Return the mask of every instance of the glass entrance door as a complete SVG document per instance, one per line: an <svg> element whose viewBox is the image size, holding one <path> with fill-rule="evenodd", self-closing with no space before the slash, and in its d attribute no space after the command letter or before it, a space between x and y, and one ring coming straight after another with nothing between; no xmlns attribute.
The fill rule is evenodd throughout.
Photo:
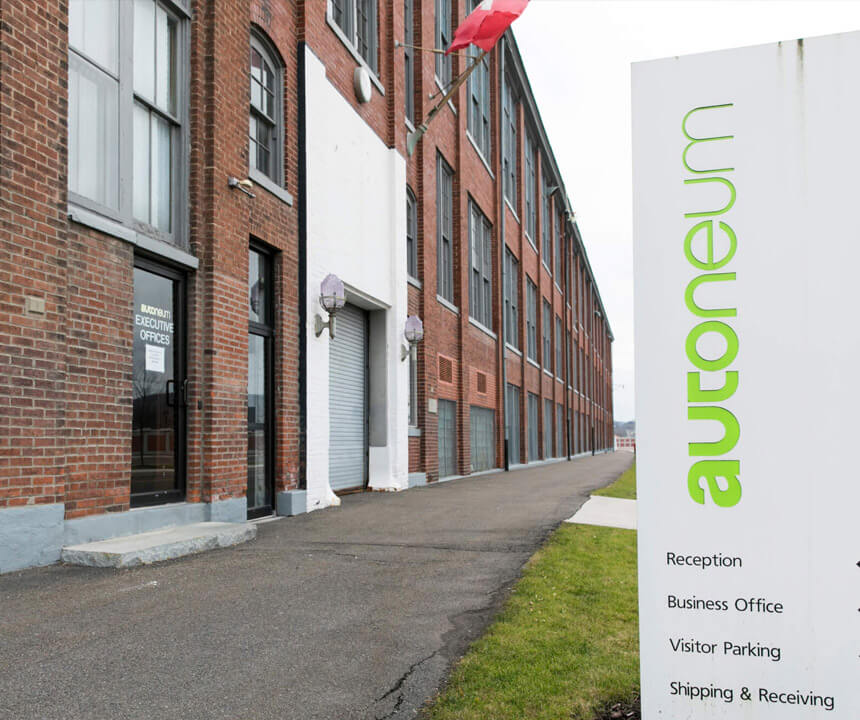
<svg viewBox="0 0 860 720"><path fill-rule="evenodd" d="M274 319L273 277L271 257L262 247L251 246L249 257L249 312L247 405L248 419L248 476L246 496L249 518L260 517L272 513L274 505L274 462L273 363Z"/></svg>
<svg viewBox="0 0 860 720"><path fill-rule="evenodd" d="M180 500L184 494L184 395L185 387L183 347L183 278L181 274L140 259L134 269L133 409L131 487L131 506L138 506Z"/></svg>

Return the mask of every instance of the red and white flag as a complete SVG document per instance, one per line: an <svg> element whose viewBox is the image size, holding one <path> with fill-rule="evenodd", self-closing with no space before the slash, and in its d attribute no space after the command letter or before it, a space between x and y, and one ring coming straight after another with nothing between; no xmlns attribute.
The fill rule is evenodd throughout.
<svg viewBox="0 0 860 720"><path fill-rule="evenodd" d="M473 44L485 51L491 50L513 21L520 16L528 4L528 0L483 0L479 6L474 9L456 29L452 43L446 51L446 55L451 52Z"/></svg>

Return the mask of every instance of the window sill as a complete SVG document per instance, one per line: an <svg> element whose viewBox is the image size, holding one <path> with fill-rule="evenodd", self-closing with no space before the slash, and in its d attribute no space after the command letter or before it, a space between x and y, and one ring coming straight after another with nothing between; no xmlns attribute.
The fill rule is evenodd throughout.
<svg viewBox="0 0 860 720"><path fill-rule="evenodd" d="M372 83L383 97L385 94L385 90L376 73L370 66L366 60L358 53L353 44L346 36L338 25L334 21L331 15L330 7L326 13L326 22L335 34L357 62L367 70Z"/></svg>
<svg viewBox="0 0 860 720"><path fill-rule="evenodd" d="M271 180L271 179L256 169L249 169L249 178L257 185L270 193L285 203L289 206L293 206L293 197L287 190Z"/></svg>
<svg viewBox="0 0 860 720"><path fill-rule="evenodd" d="M408 431L408 437L421 437L422 433L421 429L417 427L413 426L409 426Z"/></svg>
<svg viewBox="0 0 860 720"><path fill-rule="evenodd" d="M494 340L498 340L496 333L495 333L477 320L470 316L469 319L469 323L486 334Z"/></svg>
<svg viewBox="0 0 860 720"><path fill-rule="evenodd" d="M422 289L422 284L419 280L408 274L407 275L407 283L418 289Z"/></svg>
<svg viewBox="0 0 860 720"><path fill-rule="evenodd" d="M556 381L561 384L564 385L564 381L563 378L556 376Z"/></svg>
<svg viewBox="0 0 860 720"><path fill-rule="evenodd" d="M519 225L520 221L517 211L514 208L509 199L505 196L505 203L511 212L515 220Z"/></svg>
<svg viewBox="0 0 860 720"><path fill-rule="evenodd" d="M527 358L527 362L536 368L540 369L540 365L534 360L531 358Z"/></svg>
<svg viewBox="0 0 860 720"><path fill-rule="evenodd" d="M443 306L455 314L459 316L460 312L457 306L452 303L441 296L442 295L437 294L436 298L439 303Z"/></svg>
<svg viewBox="0 0 860 720"><path fill-rule="evenodd" d="M182 249L161 240L149 237L120 223L93 212L70 204L67 210L68 218L75 223L91 228L133 245L141 249L189 269L196 270L199 266L199 259Z"/></svg>
<svg viewBox="0 0 860 720"><path fill-rule="evenodd" d="M527 241L530 246L531 246L535 253L539 255L539 251L537 246L530 236L529 236L528 232L525 232L524 234Z"/></svg>
<svg viewBox="0 0 860 720"><path fill-rule="evenodd" d="M506 350L508 350L514 353L521 358L522 358L522 352L514 346L509 343L506 343Z"/></svg>
<svg viewBox="0 0 860 720"><path fill-rule="evenodd" d="M542 260L542 265L545 270L546 268L546 270L550 277L552 277L552 271L550 267L547 263Z"/></svg>
<svg viewBox="0 0 860 720"><path fill-rule="evenodd" d="M551 378L553 378L554 377L552 371L545 368L543 368L543 373Z"/></svg>
<svg viewBox="0 0 860 720"><path fill-rule="evenodd" d="M408 131L415 133L416 129L413 122L407 117L405 119L405 125Z"/></svg>
<svg viewBox="0 0 860 720"><path fill-rule="evenodd" d="M495 176L484 154L479 147L470 132L467 129L466 136L490 176L491 179L495 180Z"/></svg>

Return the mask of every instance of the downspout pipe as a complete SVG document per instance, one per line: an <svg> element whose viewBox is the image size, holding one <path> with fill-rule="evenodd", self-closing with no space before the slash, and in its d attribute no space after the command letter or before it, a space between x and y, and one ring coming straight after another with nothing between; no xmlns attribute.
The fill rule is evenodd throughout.
<svg viewBox="0 0 860 720"><path fill-rule="evenodd" d="M498 96L499 139L499 170L498 174L499 182L499 228L500 234L499 251L500 275L501 281L499 291L501 314L500 350L501 366L502 402L502 420L504 432L503 462L506 473L510 470L509 444L508 402L506 360L506 345L507 341L504 292L505 284L505 253L506 245L505 222L506 211L505 209L503 160L505 131L504 126L503 101L504 93L505 35L498 42L498 63L499 73Z"/></svg>

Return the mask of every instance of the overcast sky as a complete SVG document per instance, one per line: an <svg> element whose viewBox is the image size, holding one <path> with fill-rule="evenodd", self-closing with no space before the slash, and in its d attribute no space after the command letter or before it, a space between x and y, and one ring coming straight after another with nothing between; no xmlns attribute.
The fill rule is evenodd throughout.
<svg viewBox="0 0 860 720"><path fill-rule="evenodd" d="M630 111L630 62L860 29L860 2L719 0L714 2L692 0L656 1L644 0L533 0L513 27L541 115L571 199L615 337L614 350L615 420L634 419Z"/></svg>

